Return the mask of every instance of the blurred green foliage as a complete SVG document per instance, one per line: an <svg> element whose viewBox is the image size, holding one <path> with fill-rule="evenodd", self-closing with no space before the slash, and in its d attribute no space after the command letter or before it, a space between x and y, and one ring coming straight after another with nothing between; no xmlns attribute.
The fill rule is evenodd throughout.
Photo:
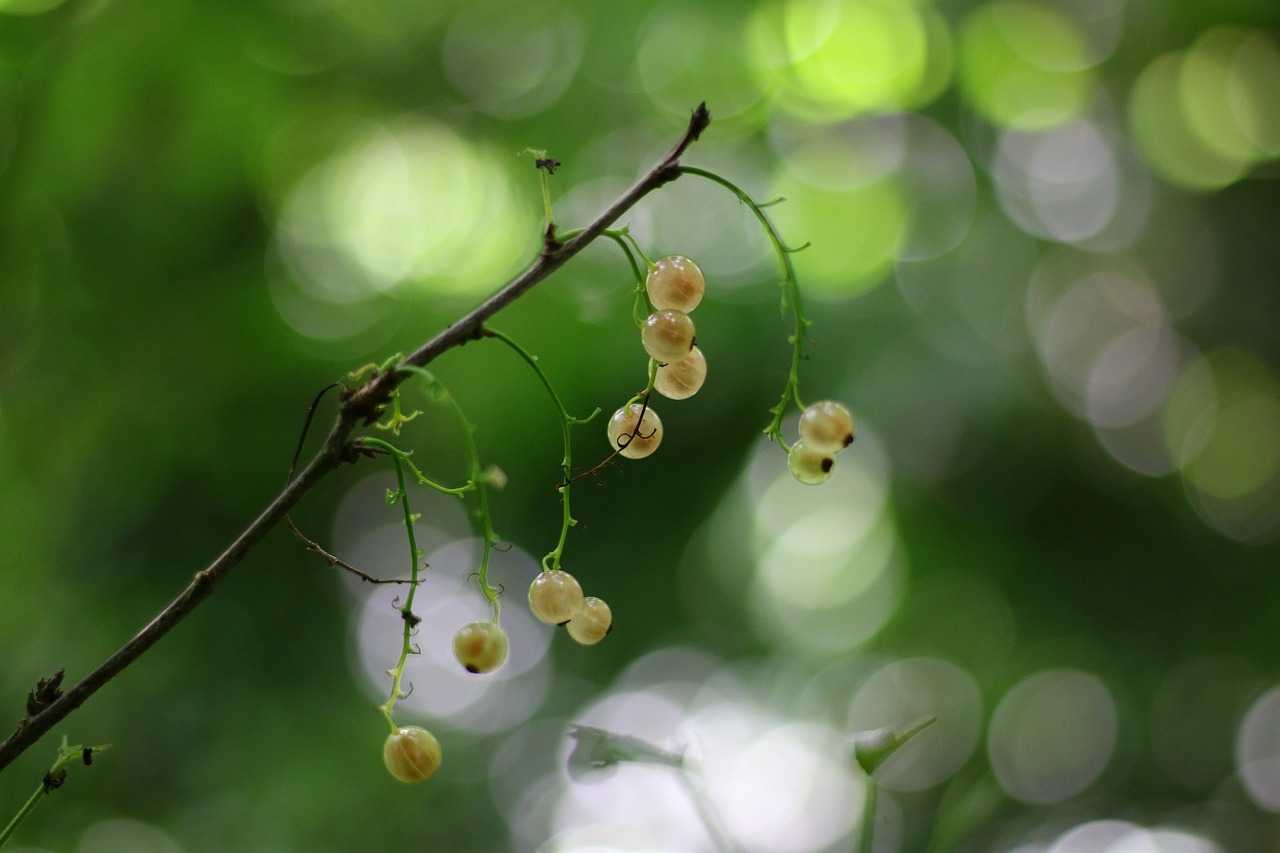
<svg viewBox="0 0 1280 853"><path fill-rule="evenodd" d="M206 606L61 726L57 735L115 747L66 783L22 828L16 842L41 850L573 850L575 814L608 830L610 818L573 810L565 732L647 654L701 649L781 721L818 721L829 734L902 725L936 712L937 778L888 780L886 850L1014 850L1104 817L1187 832L1194 849L1151 830L1149 850L1257 850L1276 843L1280 714L1264 697L1279 681L1280 367L1276 162L1280 154L1280 14L1272 0L1100 2L1096 0L783 0L644 3L269 0L258 4L0 0L0 705L16 725L27 690L64 666L72 682L135 633L242 529L282 486L309 400L326 382L419 344L515 274L537 252L542 204L527 146L562 160L551 189L562 228L584 223L679 136L691 108L705 99L715 122L687 157L768 199L786 240L814 245L795 257L814 323L801 382L806 398L847 401L864 429L827 497L778 491L786 460L757 447L789 358L771 251L741 204L689 177L650 197L625 220L648 253L695 256L710 283L697 319L711 378L695 399L665 406L661 452L578 484L566 565L612 605L618 630L591 650L556 635L526 720L487 733L423 716L445 745L442 771L421 787L398 786L379 765L383 728L360 656L358 592L281 530L264 542ZM572 414L613 410L645 383L625 260L601 243L494 321L537 356ZM431 366L476 423L481 454L511 480L491 501L500 536L536 557L555 545L560 427L537 379L505 349L477 341ZM310 536L354 550L366 530L394 524L363 463L324 482L294 516ZM461 482L468 468L452 420L432 409L401 441L434 477ZM1002 754L1019 737L1099 759L1060 786L1005 763L1053 761L1053 754ZM53 736L0 774L0 815L15 812L53 760ZM591 465L607 453L602 420L575 430L575 459ZM465 534L455 509L424 499L424 521L445 541ZM873 687L893 680L919 688L891 720ZM813 849L848 849L859 798L847 818ZM509 586L504 613L523 607L523 589ZM750 849L800 850L764 835ZM608 849L638 849L619 828Z"/></svg>

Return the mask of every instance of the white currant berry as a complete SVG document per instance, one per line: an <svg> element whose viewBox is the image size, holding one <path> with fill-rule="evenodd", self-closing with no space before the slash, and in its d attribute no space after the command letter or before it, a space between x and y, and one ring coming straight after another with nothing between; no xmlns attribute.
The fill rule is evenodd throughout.
<svg viewBox="0 0 1280 853"><path fill-rule="evenodd" d="M469 672L477 674L489 673L499 668L506 660L508 653L508 637L501 627L492 621L485 620L472 622L465 625L454 635L453 646L455 657Z"/></svg>
<svg viewBox="0 0 1280 853"><path fill-rule="evenodd" d="M646 457L655 451L659 445L663 434L663 427L660 419L654 410L641 403L633 403L617 410L608 423L607 433L611 446L626 458L638 459Z"/></svg>
<svg viewBox="0 0 1280 853"><path fill-rule="evenodd" d="M706 377L706 360L699 347L694 346L686 356L679 361L663 365L657 369L653 388L666 397L677 400L685 399L695 394L702 386Z"/></svg>
<svg viewBox="0 0 1280 853"><path fill-rule="evenodd" d="M384 744L383 755L385 768L399 781L409 783L421 782L430 777L440 766L443 757L438 740L429 731L417 726L407 726L390 735Z"/></svg>
<svg viewBox="0 0 1280 853"><path fill-rule="evenodd" d="M795 479L804 484L815 485L826 481L831 475L835 462L834 457L829 453L816 450L807 446L803 440L798 440L792 445L788 455L788 466Z"/></svg>
<svg viewBox="0 0 1280 853"><path fill-rule="evenodd" d="M536 618L545 623L560 625L573 618L582 606L584 598L580 584L572 575L561 570L544 570L536 577L531 585L528 596L531 611Z"/></svg>
<svg viewBox="0 0 1280 853"><path fill-rule="evenodd" d="M697 264L685 257L674 255L659 259L649 271L646 282L646 288L650 301L656 309L669 308L686 313L691 312L701 301L705 292L705 278Z"/></svg>
<svg viewBox="0 0 1280 853"><path fill-rule="evenodd" d="M650 356L661 363L669 363L679 361L690 352L695 340L695 328L691 319L683 312L673 309L658 309L645 320L641 330L643 347Z"/></svg>
<svg viewBox="0 0 1280 853"><path fill-rule="evenodd" d="M832 401L822 401L808 406L800 416L799 425L800 439L812 450L833 454L842 450L854 441L854 419L848 409L840 403Z"/></svg>
<svg viewBox="0 0 1280 853"><path fill-rule="evenodd" d="M612 619L610 607L601 599L589 596L585 598L582 607L566 626L569 634L575 641L583 645L593 645L605 637L612 630Z"/></svg>

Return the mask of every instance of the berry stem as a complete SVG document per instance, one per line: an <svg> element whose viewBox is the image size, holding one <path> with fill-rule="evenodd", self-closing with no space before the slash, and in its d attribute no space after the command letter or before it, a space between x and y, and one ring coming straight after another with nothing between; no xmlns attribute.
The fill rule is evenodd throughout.
<svg viewBox="0 0 1280 853"><path fill-rule="evenodd" d="M553 234L554 225L548 177L561 165L559 161L548 158L546 152L541 150L529 148L520 153L524 156L531 156L535 158L535 166L539 175L546 227L544 233Z"/></svg>
<svg viewBox="0 0 1280 853"><path fill-rule="evenodd" d="M472 481L477 484L476 492L477 506L476 514L480 523L482 535L482 553L477 574L477 582L492 611L492 621L496 624L500 615L499 589L494 587L489 583L488 574L490 559L497 537L493 527L487 494L488 477L482 472L478 449L474 439L475 428L465 416L460 406L452 395L447 395L447 401L459 422L463 432L470 460Z"/></svg>
<svg viewBox="0 0 1280 853"><path fill-rule="evenodd" d="M646 317L653 312L654 308L648 297L646 286L646 273L642 271L634 256L638 254L645 263L647 268L651 268L655 265L645 255L626 228L605 230L602 235L615 241L623 251L631 267L636 283L636 296L633 306L633 319L638 327L642 327Z"/></svg>
<svg viewBox="0 0 1280 853"><path fill-rule="evenodd" d="M456 400L432 373L422 368L402 365L399 369L419 376L426 384L428 394L449 407L458 421L466 444L470 470L470 486L477 494L477 507L476 514L479 519L482 537L482 553L477 575L478 584L492 610L492 621L497 622L500 610L499 597L501 590L490 585L488 578L489 560L497 539L493 526L487 495L487 485L491 478L482 469L478 449L474 439L475 427L466 417L461 407Z"/></svg>
<svg viewBox="0 0 1280 853"><path fill-rule="evenodd" d="M502 332L486 326L481 334L499 340L516 352L535 372L550 396L560 418L564 452L562 462L563 479L556 487L561 494L562 512L562 527L556 547L543 558L542 563L544 572L559 568L569 528L577 524L571 513L570 502L570 487L572 479L571 425L587 423L602 411L597 407L587 418L577 418L569 414L549 378L538 363L537 357L532 355L513 339Z"/></svg>
<svg viewBox="0 0 1280 853"><path fill-rule="evenodd" d="M628 230L624 229L606 229L601 235L614 241L622 250L631 268L637 284L644 285L645 275L635 257L635 252L632 251L632 244L627 241L630 237Z"/></svg>
<svg viewBox="0 0 1280 853"><path fill-rule="evenodd" d="M858 844L854 853L871 853L873 840L874 826L877 803L877 784L873 777L867 776L866 781L863 806L860 824Z"/></svg>
<svg viewBox="0 0 1280 853"><path fill-rule="evenodd" d="M715 812L712 808L701 779L692 769L686 766L677 766L676 771L677 777L682 784L701 821L717 850L727 853L738 853L739 849L732 841Z"/></svg>
<svg viewBox="0 0 1280 853"><path fill-rule="evenodd" d="M763 208L783 199L771 201L763 205L757 202L744 190L732 182L715 173L695 167L679 166L679 172L707 179L727 189L751 209L771 243L782 269L780 308L785 313L790 307L794 317L794 329L787 341L793 346L788 380L778 403L768 410L775 416L763 432L774 440L786 451L790 450L781 433L781 426L789 401L794 401L798 408L805 409L799 393L799 367L803 357L803 344L806 339L805 334L810 321L804 313L800 290L790 255L808 247L809 243L793 248L785 244Z"/></svg>
<svg viewBox="0 0 1280 853"><path fill-rule="evenodd" d="M66 767L77 761L82 761L87 765L91 763L94 755L110 748L109 744L90 747L79 745L69 746L65 735L53 764L41 783L5 827L0 830L0 848L7 842L22 822L28 817L43 798L61 786L66 776Z"/></svg>
<svg viewBox="0 0 1280 853"><path fill-rule="evenodd" d="M393 731L398 731L393 714L393 708L396 701L406 695L402 690L402 682L405 664L409 655L413 653L412 634L420 619L412 613L412 606L419 580L419 559L422 553L417 547L414 526L415 517L410 510L402 463L402 459L407 455L387 444L392 451L391 456L395 466L397 482L397 492L388 492L387 499L388 506L393 506L398 502L402 507L411 557L411 582L403 605L399 609L403 623L403 641L398 663L390 672L393 682L388 701L379 708L391 725ZM368 441L379 441L375 439L364 439Z"/></svg>
<svg viewBox="0 0 1280 853"><path fill-rule="evenodd" d="M411 460L412 451L404 451L380 439L366 436L356 439L358 446L366 448L392 456L396 461L398 470L401 463L405 464L412 472L420 485L428 486L442 493L460 497L466 493L477 489L477 483L473 480L460 487L447 487L428 478Z"/></svg>

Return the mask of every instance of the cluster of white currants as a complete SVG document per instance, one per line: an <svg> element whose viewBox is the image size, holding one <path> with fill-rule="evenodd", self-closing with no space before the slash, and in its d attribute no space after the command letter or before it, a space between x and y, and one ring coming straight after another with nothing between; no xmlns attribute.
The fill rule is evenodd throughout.
<svg viewBox="0 0 1280 853"><path fill-rule="evenodd" d="M612 617L610 608L603 600L592 596L585 596L577 579L567 572L557 569L542 571L531 584L528 596L531 611L536 618L545 623L555 625L564 625L572 638L581 645L595 645L612 630Z"/></svg>
<svg viewBox="0 0 1280 853"><path fill-rule="evenodd" d="M699 267L692 260L674 254L659 260L650 268L646 281L647 297L655 310L644 322L641 329L641 341L646 353L658 363L653 386L658 393L672 400L687 399L700 389L706 377L706 359L695 343L695 327L689 315L701 301L705 292L705 279ZM657 449L662 437L662 422L646 401L631 403L617 410L609 421L607 433L611 446L626 458L643 459Z"/></svg>
<svg viewBox="0 0 1280 853"><path fill-rule="evenodd" d="M794 477L801 483L813 485L822 483L830 477L835 465L834 455L854 442L854 420L848 409L839 403L832 401L822 401L808 406L799 417L799 438L791 447L788 454L788 465Z"/></svg>

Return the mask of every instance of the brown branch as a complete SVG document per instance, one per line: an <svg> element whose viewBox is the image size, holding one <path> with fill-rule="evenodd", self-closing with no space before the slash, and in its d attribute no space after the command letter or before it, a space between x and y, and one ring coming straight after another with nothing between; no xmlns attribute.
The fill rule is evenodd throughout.
<svg viewBox="0 0 1280 853"><path fill-rule="evenodd" d="M711 118L704 104L698 105L682 138L660 161L586 227L564 243L547 241L541 254L527 270L488 299L386 372L379 373L359 388L346 394L337 418L322 447L302 471L210 566L197 573L191 583L143 629L65 693L35 714L24 718L14 733L0 745L0 771L168 633L210 595L230 570L243 561L254 546L273 529L318 481L344 463L356 461L358 455L348 439L357 426L376 421L390 394L412 374L397 370L401 367L423 367L445 352L479 337L483 323L551 274L588 245L646 195L680 176L679 158L709 124Z"/></svg>

